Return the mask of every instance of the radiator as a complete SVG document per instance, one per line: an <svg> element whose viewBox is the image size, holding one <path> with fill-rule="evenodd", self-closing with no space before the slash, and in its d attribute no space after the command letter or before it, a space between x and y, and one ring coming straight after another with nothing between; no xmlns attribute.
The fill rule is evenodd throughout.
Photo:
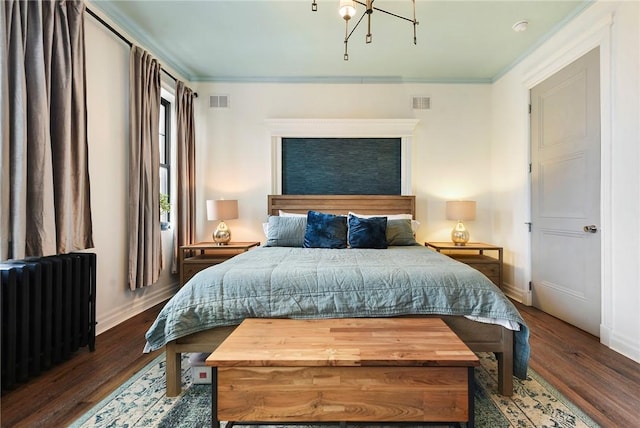
<svg viewBox="0 0 640 428"><path fill-rule="evenodd" d="M46 370L67 360L82 347L88 347L90 351L95 351L96 255L92 253L71 253L62 255L3 262L0 264L1 342L1 389L3 394Z"/></svg>

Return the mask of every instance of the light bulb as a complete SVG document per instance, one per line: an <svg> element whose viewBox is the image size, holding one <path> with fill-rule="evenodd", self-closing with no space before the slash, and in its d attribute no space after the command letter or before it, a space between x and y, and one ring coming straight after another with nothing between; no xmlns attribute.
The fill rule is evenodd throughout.
<svg viewBox="0 0 640 428"><path fill-rule="evenodd" d="M355 6L355 2L351 0L341 0L339 10L340 16L347 20L351 19L355 14L356 10Z"/></svg>

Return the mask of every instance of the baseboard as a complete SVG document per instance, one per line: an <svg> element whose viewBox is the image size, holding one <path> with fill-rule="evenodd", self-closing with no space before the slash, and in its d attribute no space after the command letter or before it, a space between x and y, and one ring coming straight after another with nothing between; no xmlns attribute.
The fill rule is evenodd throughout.
<svg viewBox="0 0 640 428"><path fill-rule="evenodd" d="M502 290L505 294L506 295L512 299L520 303L524 303L523 294L522 290L511 285L506 283L503 283Z"/></svg>
<svg viewBox="0 0 640 428"><path fill-rule="evenodd" d="M177 282L168 284L162 288L158 288L147 294L142 298L135 301L129 306L124 308L120 307L97 318L96 333L98 335L139 314L151 308L168 300L176 293L178 286Z"/></svg>
<svg viewBox="0 0 640 428"><path fill-rule="evenodd" d="M609 343L601 342L613 350L639 363L640 363L640 344L636 341L632 340L632 338L620 335L608 329L606 338ZM603 328L601 328L602 333Z"/></svg>

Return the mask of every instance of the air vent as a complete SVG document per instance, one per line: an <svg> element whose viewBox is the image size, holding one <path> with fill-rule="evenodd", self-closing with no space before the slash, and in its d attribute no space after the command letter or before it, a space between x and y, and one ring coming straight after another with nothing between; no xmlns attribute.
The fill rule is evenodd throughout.
<svg viewBox="0 0 640 428"><path fill-rule="evenodd" d="M412 108L414 109L425 110L429 110L430 108L430 97L413 97L412 104Z"/></svg>
<svg viewBox="0 0 640 428"><path fill-rule="evenodd" d="M210 98L210 108L229 108L229 96L227 95L211 95Z"/></svg>

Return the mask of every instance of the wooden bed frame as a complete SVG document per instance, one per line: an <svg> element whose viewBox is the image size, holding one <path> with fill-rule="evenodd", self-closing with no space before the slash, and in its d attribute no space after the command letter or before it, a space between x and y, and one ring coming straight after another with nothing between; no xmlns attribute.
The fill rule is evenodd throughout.
<svg viewBox="0 0 640 428"><path fill-rule="evenodd" d="M415 220L415 196L375 195L355 195L351 196L337 195L322 196L318 195L268 195L268 214L277 216L280 210L289 212L302 213L313 210L338 214L345 214L350 211L363 214L391 214L410 213ZM511 396L513 392L513 354L514 344L513 331L498 325L476 322L460 316L436 316L443 319L468 347L475 352L494 352L498 362L498 390L501 395ZM181 391L181 353L211 353L237 326L216 328L196 333L168 342L165 347L166 357L166 396L178 396Z"/></svg>

